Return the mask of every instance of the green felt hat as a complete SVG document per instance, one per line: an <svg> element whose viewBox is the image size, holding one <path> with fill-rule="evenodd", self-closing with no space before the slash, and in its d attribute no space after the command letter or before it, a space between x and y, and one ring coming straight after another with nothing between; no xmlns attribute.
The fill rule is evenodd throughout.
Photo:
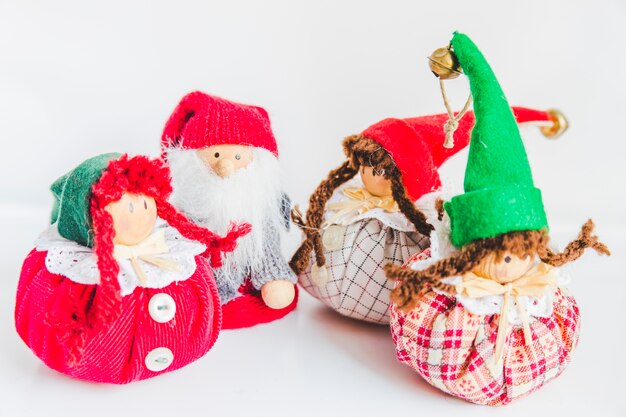
<svg viewBox="0 0 626 417"><path fill-rule="evenodd" d="M514 231L531 230L540 230L548 227L540 190L534 186L530 167L518 127L511 109L491 68L480 51L468 36L456 32L451 40L451 45L461 67L469 79L471 92L473 97L476 122L472 132L468 161L465 174L464 189L465 193L454 197L444 205L451 221L451 241L458 248L478 239L487 238Z"/></svg>
<svg viewBox="0 0 626 417"><path fill-rule="evenodd" d="M51 189L55 199L51 217L51 223L56 223L59 234L66 239L74 241L84 246L92 247L94 240L90 207L92 192L92 187L100 178L111 160L118 159L122 155L117 153L109 153L96 156L85 161L71 171L59 178L52 184Z"/></svg>

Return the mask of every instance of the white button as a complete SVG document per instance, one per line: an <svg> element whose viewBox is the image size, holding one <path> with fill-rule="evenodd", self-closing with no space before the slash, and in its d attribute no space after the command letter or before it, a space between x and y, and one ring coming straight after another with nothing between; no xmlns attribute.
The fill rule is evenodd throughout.
<svg viewBox="0 0 626 417"><path fill-rule="evenodd" d="M150 300L148 305L149 313L152 319L159 323L165 323L173 319L176 312L176 304L174 300L170 295L163 293L158 293L153 296Z"/></svg>
<svg viewBox="0 0 626 417"><path fill-rule="evenodd" d="M164 370L172 364L174 356L171 350L165 347L161 347L154 349L148 353L145 359L145 364L147 368L151 371L155 372L159 372Z"/></svg>
<svg viewBox="0 0 626 417"><path fill-rule="evenodd" d="M318 267L316 262L314 261L311 271L311 278L314 284L319 287L325 287L328 282L328 271L325 265Z"/></svg>
<svg viewBox="0 0 626 417"><path fill-rule="evenodd" d="M341 248L343 243L344 235L345 231L345 227L337 225L331 225L323 232L322 241L325 248L330 251L333 251Z"/></svg>

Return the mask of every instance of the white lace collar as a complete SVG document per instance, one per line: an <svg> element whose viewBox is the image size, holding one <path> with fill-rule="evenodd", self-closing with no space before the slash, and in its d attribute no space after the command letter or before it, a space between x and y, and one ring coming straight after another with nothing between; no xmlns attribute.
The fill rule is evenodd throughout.
<svg viewBox="0 0 626 417"><path fill-rule="evenodd" d="M435 231L431 236L430 257L410 264L410 268L416 270L424 270L439 260L450 256L457 251L449 242L449 221L445 215L443 220L435 225ZM502 309L503 295L493 295L477 298L466 297L458 294L454 294L455 299L472 313L478 315L485 315L500 314ZM521 296L517 299L529 317L550 317L553 313L554 291L549 291L540 297ZM509 306L508 322L513 325L521 325L522 321L516 303L512 300ZM558 278L558 288L567 287L570 281L569 275L561 268L553 268ZM454 285L462 282L462 276L454 276L443 279L443 282ZM435 290L435 292L450 296L450 294Z"/></svg>
<svg viewBox="0 0 626 417"><path fill-rule="evenodd" d="M92 249L61 237L57 230L56 224L53 224L41 234L36 243L36 250L41 251L47 251L45 263L48 271L64 276L77 283L87 285L99 283L99 273L96 262L96 256ZM147 277L145 288L164 288L173 282L186 280L195 273L196 267L195 256L201 254L207 248L203 245L185 238L176 230L160 219L155 229L163 229L169 252L158 257L175 262L179 267L177 271L162 269L141 260L139 262ZM130 294L138 287L142 286L131 265L129 260L118 261L120 268L118 276L122 296Z"/></svg>
<svg viewBox="0 0 626 417"><path fill-rule="evenodd" d="M406 218L402 212L388 212L381 208L374 208L361 215L349 218L349 215L343 217L335 220L332 224L337 224L345 226L365 220L370 219L374 219L378 220L386 226L402 232L412 232L416 231L414 225ZM354 178L337 188L327 203L327 207L332 204L348 200L349 198L342 191L347 188L365 188L359 176L354 177ZM332 210L326 209L324 215L324 219L329 220L334 216L336 212Z"/></svg>

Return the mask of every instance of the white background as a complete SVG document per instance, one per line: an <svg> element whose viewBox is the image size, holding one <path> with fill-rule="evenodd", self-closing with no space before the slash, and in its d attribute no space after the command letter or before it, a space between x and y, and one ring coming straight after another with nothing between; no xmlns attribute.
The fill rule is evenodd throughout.
<svg viewBox="0 0 626 417"><path fill-rule="evenodd" d="M0 265L0 416L245 415L275 416L316 415L480 415L485 414L626 416L624 293L626 289L625 237L626 151L624 132L626 85L626 3L622 1L545 1L489 2L471 1L386 2L104 1L0 1L0 136L3 150L0 167L0 229L3 233ZM46 222L51 203L50 182L86 158L108 150L157 155L162 125L182 95L196 89L267 108L280 146L285 190L302 205L319 181L343 159L340 140L387 116L405 117L444 111L436 80L428 71L426 58L434 48L446 45L455 29L468 33L488 57L511 103L562 109L571 121L571 130L559 141L549 142L533 129L523 132L537 185L542 189L554 239L562 245L575 236L586 217L594 217L599 234L615 252L611 259L589 254L574 266L572 287L580 305L583 323L581 342L565 374L537 392L502 409L475 406L443 394L427 385L410 369L396 361L388 329L340 318L305 295L297 312L276 323L240 331L222 333L213 351L184 370L122 387L82 383L54 373L41 364L20 341L13 327L14 296L21 262ZM460 191L466 152L443 167L444 182L453 191ZM466 79L448 83L453 102L460 108L468 90ZM290 256L301 236L293 229L284 247Z"/></svg>

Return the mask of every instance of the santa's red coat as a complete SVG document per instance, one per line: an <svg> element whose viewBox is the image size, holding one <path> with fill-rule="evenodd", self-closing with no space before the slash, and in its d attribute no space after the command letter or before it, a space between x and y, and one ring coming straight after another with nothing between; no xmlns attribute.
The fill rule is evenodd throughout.
<svg viewBox="0 0 626 417"><path fill-rule="evenodd" d="M70 340L61 334L60 329L73 325L71 315L67 314L68 300L79 303L79 308L87 308L91 298L79 295L90 294L95 285L78 284L63 276L49 272L45 265L46 252L33 250L24 261L17 293L15 313L16 329L23 340L46 365L59 372L83 380L121 384L144 379L178 369L198 359L208 352L214 343L221 327L221 311L219 297L212 273L205 259L200 256L195 257L197 268L193 275L186 280L174 282L164 288L157 289L138 287L130 294L122 297L119 316L106 326L96 327L87 331L83 352L77 364L71 364L68 353ZM150 300L157 294L168 294L171 298L159 296L158 300L174 300L176 309L173 319L163 323L154 320L154 305L151 312L149 306ZM160 370L146 364L151 361Z"/></svg>

